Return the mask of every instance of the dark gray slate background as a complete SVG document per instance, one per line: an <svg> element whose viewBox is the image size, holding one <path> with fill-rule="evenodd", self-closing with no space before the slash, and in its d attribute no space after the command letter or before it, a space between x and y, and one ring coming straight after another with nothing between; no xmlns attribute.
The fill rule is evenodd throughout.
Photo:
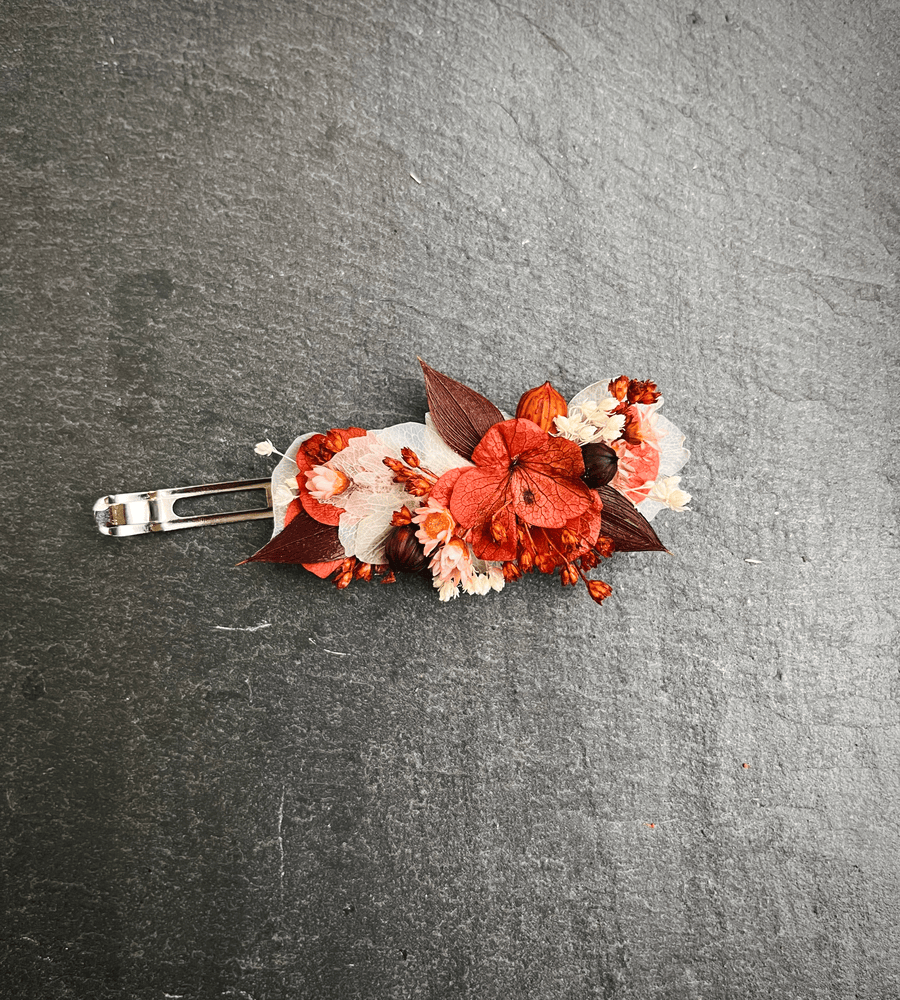
<svg viewBox="0 0 900 1000"><path fill-rule="evenodd" d="M8 0L2 7L2 220L4 603L2 810L4 996L31 998L616 998L896 998L899 994L896 448L900 121L896 67L900 22L894 2L706 2L231 0ZM233 565L268 538L265 522L115 541L97 534L89 511L100 494L267 475L253 442L351 423L374 427L422 417L426 404L416 354L512 409L522 391L549 378L566 394L619 372L657 379L693 453L683 483L695 497L691 515L661 514L656 525L674 555L620 555L604 571L615 592L603 608L543 577L443 606L422 580L338 591L296 568Z"/></svg>

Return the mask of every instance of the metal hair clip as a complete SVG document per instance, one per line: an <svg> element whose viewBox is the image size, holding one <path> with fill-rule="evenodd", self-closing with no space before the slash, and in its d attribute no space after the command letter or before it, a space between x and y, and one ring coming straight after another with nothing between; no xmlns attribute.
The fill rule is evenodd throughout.
<svg viewBox="0 0 900 1000"><path fill-rule="evenodd" d="M271 519L273 515L271 479L260 479L111 495L99 498L93 508L94 517L100 532L112 536L126 536L261 519ZM234 512L180 516L175 509L179 500L195 497L246 491L263 489L267 506Z"/></svg>
<svg viewBox="0 0 900 1000"><path fill-rule="evenodd" d="M394 582L398 573L429 573L442 602L463 594L485 596L530 573L557 574L563 587L584 583L591 599L600 605L612 592L610 584L587 575L616 552L668 552L649 522L661 509L684 510L691 496L679 487L681 469L688 457L681 431L658 412L664 400L655 382L624 376L592 382L568 401L548 381L523 393L512 417L473 389L421 361L429 412L424 422L408 421L379 429L350 426L301 433L282 453L267 439L254 445L256 455L281 457L269 478L106 496L97 501L92 512L100 532L112 536L128 536L270 518L274 528L267 544L240 562L296 564L343 589L354 581ZM252 490L264 490L265 507L210 513L179 509L180 501Z"/></svg>

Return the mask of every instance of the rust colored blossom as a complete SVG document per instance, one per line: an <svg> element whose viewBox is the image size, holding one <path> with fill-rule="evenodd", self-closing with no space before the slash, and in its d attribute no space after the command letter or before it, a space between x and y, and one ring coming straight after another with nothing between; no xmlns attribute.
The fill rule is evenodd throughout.
<svg viewBox="0 0 900 1000"><path fill-rule="evenodd" d="M528 419L514 418L490 427L471 455L476 467L450 470L437 481L431 496L432 502L446 507L463 530L477 557L493 561L514 561L522 546L534 554L551 556L560 563L568 561L558 550L567 548L561 538L551 538L548 529L558 535L568 527L578 540L584 537L584 527L596 537L599 527L600 500L581 479L585 469L578 444L563 438L554 437Z"/></svg>

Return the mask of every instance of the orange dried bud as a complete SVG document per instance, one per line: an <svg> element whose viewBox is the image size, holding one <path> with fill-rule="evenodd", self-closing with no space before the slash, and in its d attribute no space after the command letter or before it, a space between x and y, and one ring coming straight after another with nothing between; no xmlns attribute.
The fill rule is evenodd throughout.
<svg viewBox="0 0 900 1000"><path fill-rule="evenodd" d="M337 589L346 589L352 581L354 575L352 571L342 572L336 579L335 582Z"/></svg>
<svg viewBox="0 0 900 1000"><path fill-rule="evenodd" d="M615 550L615 544L613 539L607 536L599 535L594 546L595 551L603 558L610 558Z"/></svg>
<svg viewBox="0 0 900 1000"><path fill-rule="evenodd" d="M629 384L630 380L627 376L622 375L611 381L608 386L608 390L611 395L621 402L627 398Z"/></svg>
<svg viewBox="0 0 900 1000"><path fill-rule="evenodd" d="M530 390L523 394L519 401L516 411L515 417L529 419L546 431L550 432L554 431L554 421L557 416L567 416L567 402L548 380L542 385Z"/></svg>
<svg viewBox="0 0 900 1000"><path fill-rule="evenodd" d="M371 581L373 574L373 565L366 563L360 563L357 567L354 575L356 580L362 580L367 582Z"/></svg>
<svg viewBox="0 0 900 1000"><path fill-rule="evenodd" d="M519 557L518 562L522 572L526 573L531 572L534 566L534 557L531 551L526 548Z"/></svg>
<svg viewBox="0 0 900 1000"><path fill-rule="evenodd" d="M579 576L576 569L572 564L568 564L560 570L560 578L562 586L573 585L577 584Z"/></svg>
<svg viewBox="0 0 900 1000"><path fill-rule="evenodd" d="M333 457L334 451L327 446L325 436L321 434L316 434L301 445L298 454L302 453L306 456L312 465L324 465Z"/></svg>
<svg viewBox="0 0 900 1000"><path fill-rule="evenodd" d="M356 557L350 557L342 561L340 568L340 573L342 574L353 571L356 565Z"/></svg>
<svg viewBox="0 0 900 1000"><path fill-rule="evenodd" d="M393 512L391 522L392 525L398 527L407 525L412 522L412 514L408 507L404 505L399 511Z"/></svg>
<svg viewBox="0 0 900 1000"><path fill-rule="evenodd" d="M325 437L325 444L336 453L342 450L347 446L348 440L346 433L339 429L331 429Z"/></svg>
<svg viewBox="0 0 900 1000"><path fill-rule="evenodd" d="M395 473L399 473L405 471L404 464L400 461L386 456L383 460L383 464Z"/></svg>
<svg viewBox="0 0 900 1000"><path fill-rule="evenodd" d="M634 447L639 447L643 440L641 429L641 422L637 411L630 407L626 411L626 418L624 427L622 433L622 437L626 442Z"/></svg>
<svg viewBox="0 0 900 1000"><path fill-rule="evenodd" d="M590 551L581 555L578 560L580 565L583 570L591 570L599 563L599 557L594 552Z"/></svg>
<svg viewBox="0 0 900 1000"><path fill-rule="evenodd" d="M418 497L423 497L428 495L431 491L433 483L421 476L415 476L407 481L405 485L405 490L412 495Z"/></svg>
<svg viewBox="0 0 900 1000"><path fill-rule="evenodd" d="M568 528L564 528L561 533L560 538L562 544L566 547L572 548L577 546L579 542L578 537Z"/></svg>
<svg viewBox="0 0 900 1000"><path fill-rule="evenodd" d="M612 588L605 582L597 580L587 581L587 588L592 599L600 605L612 592Z"/></svg>
<svg viewBox="0 0 900 1000"><path fill-rule="evenodd" d="M556 560L554 556L546 553L540 554L535 558L535 565L539 571L546 574L553 573L556 567Z"/></svg>
<svg viewBox="0 0 900 1000"><path fill-rule="evenodd" d="M382 575L380 581L383 584L392 584L396 583L396 577L393 571L389 571Z"/></svg>
<svg viewBox="0 0 900 1000"><path fill-rule="evenodd" d="M507 582L511 582L520 578L522 574L521 573L518 566L513 562L504 562L502 568L503 576Z"/></svg>
<svg viewBox="0 0 900 1000"><path fill-rule="evenodd" d="M656 385L653 381L640 381L635 379L631 379L628 384L627 397L630 403L651 404L657 402L661 394Z"/></svg>
<svg viewBox="0 0 900 1000"><path fill-rule="evenodd" d="M505 542L508 536L505 526L501 523L493 519L490 523L490 533L495 542L501 543Z"/></svg>
<svg viewBox="0 0 900 1000"><path fill-rule="evenodd" d="M414 468L418 468L420 464L418 457L414 451L408 447L403 447L401 450L401 454L404 461L410 466Z"/></svg>

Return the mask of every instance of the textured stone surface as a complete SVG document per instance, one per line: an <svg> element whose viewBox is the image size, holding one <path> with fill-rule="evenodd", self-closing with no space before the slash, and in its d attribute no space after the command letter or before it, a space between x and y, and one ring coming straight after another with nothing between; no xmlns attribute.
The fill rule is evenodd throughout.
<svg viewBox="0 0 900 1000"><path fill-rule="evenodd" d="M333 2L11 0L2 7L2 220L4 603L2 866L6 879L2 977L15 997L489 998L895 998L900 991L896 944L898 783L896 474L898 187L897 8L891 3L764 3ZM564 393L621 371L658 380L693 452L684 484L695 496L693 514L656 522L674 556L619 556L605 573L616 591L604 607L532 578L495 597L440 604L420 581L336 591L298 569L233 565L268 537L264 523L113 542L95 533L89 507L101 493L265 475L252 442L350 422L373 426L421 417L425 402L416 353L510 409L521 391L550 377Z"/></svg>

